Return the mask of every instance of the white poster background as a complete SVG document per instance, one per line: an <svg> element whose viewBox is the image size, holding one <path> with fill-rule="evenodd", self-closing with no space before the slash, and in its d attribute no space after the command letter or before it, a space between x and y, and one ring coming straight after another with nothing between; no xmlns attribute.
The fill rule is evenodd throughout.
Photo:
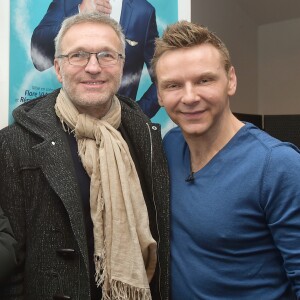
<svg viewBox="0 0 300 300"><path fill-rule="evenodd" d="M0 51L0 129L8 125L9 98L9 45L10 23L10 0L1 0L0 21L0 46L1 44ZM191 20L191 0L178 0L178 20ZM15 51L19 51L16 48ZM14 53L14 51L11 52Z"/></svg>

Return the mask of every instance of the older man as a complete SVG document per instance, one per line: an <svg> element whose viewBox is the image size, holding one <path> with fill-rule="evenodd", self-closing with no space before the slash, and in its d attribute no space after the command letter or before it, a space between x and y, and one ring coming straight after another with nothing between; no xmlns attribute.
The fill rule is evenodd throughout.
<svg viewBox="0 0 300 300"><path fill-rule="evenodd" d="M14 111L15 124L0 131L0 202L10 221L21 249L18 255L21 264L10 283L0 288L0 299L7 299L95 299L136 299L168 299L168 180L165 160L163 155L159 125L151 123L133 100L115 96L121 81L125 55L125 40L118 23L111 18L92 13L75 15L64 21L55 42L56 48L54 65L58 80L62 83L62 89L44 97L28 102Z"/></svg>
<svg viewBox="0 0 300 300"><path fill-rule="evenodd" d="M146 0L53 0L50 4L47 12L32 34L31 47L31 56L35 67L41 71L45 70L53 65L54 50L54 45L53 41L59 30L61 23L65 18L81 12L94 10L100 13L105 13L109 14L119 22L126 37L126 60L124 66L124 73L118 93L136 100L136 98L144 64L146 64L152 82L152 73L150 70L150 64L154 51L154 42L158 34L155 8ZM151 82L149 87L137 102L147 116L151 118L156 114L160 107L158 103L155 84Z"/></svg>

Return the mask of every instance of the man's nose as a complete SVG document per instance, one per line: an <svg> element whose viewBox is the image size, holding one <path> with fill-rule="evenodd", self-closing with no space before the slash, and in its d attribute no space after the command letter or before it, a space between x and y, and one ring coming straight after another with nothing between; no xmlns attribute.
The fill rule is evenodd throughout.
<svg viewBox="0 0 300 300"><path fill-rule="evenodd" d="M200 100L200 96L199 96L197 87L192 84L186 84L183 90L183 94L181 100L184 104L194 104L192 103L197 102Z"/></svg>
<svg viewBox="0 0 300 300"><path fill-rule="evenodd" d="M86 71L90 73L97 73L101 71L102 69L98 61L98 59L95 53L92 53L90 56L89 60L85 68Z"/></svg>

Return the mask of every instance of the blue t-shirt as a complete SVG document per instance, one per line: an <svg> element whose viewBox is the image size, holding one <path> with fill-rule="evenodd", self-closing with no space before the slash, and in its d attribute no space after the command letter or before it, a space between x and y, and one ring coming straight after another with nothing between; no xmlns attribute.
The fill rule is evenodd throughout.
<svg viewBox="0 0 300 300"><path fill-rule="evenodd" d="M281 142L262 131L250 123L246 123L230 141L211 160L204 168L194 174L194 180L186 183L186 179L190 173L190 156L189 149L179 127L173 129L163 138L169 166L171 185L171 282L172 300L214 299L275 300L294 299L291 292L291 286L300 299L300 159L299 150L292 144Z"/></svg>

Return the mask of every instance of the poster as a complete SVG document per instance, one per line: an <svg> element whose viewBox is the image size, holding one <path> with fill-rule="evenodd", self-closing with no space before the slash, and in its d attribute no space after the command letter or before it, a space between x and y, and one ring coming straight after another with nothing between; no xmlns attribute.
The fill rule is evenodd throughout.
<svg viewBox="0 0 300 300"><path fill-rule="evenodd" d="M31 55L31 38L34 30L44 16L52 0L35 1L33 0L5 0L4 6L9 13L9 21L7 16L0 23L9 22L9 36L4 29L4 37L0 36L1 40L9 38L9 47L0 52L0 59L3 57L9 57L8 64L3 69L3 73L8 70L9 76L0 77L0 84L5 86L1 93L2 97L8 97L7 107L5 107L5 104L1 105L1 127L6 126L5 122L10 123L13 121L12 112L14 108L23 103L35 98L49 93L60 86L55 74L53 66L41 72L34 67ZM190 5L189 1L168 0L147 0L154 7L156 12L156 22L159 36L161 35L167 24L173 23L179 19L190 19ZM151 82L147 68L144 66L135 99L139 99L151 84ZM161 123L163 128L163 133L173 126L162 107L152 118L153 122ZM3 117L7 108L7 117Z"/></svg>

